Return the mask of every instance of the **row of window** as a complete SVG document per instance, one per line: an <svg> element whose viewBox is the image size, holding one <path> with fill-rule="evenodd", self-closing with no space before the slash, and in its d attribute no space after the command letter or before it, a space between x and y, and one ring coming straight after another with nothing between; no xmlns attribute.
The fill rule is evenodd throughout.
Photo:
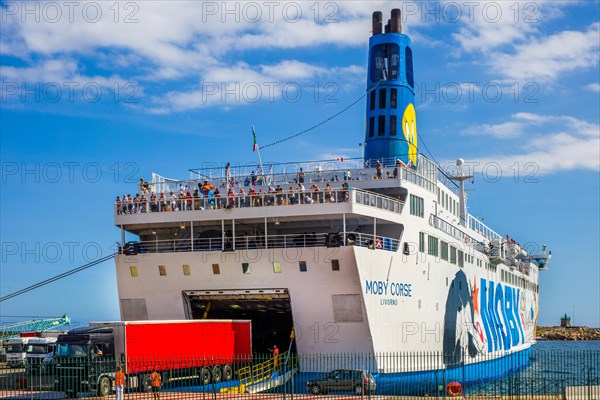
<svg viewBox="0 0 600 400"><path fill-rule="evenodd" d="M479 267L484 267L489 270L495 272L497 268L496 265L481 260L470 254L468 254L444 241L437 238L437 237L420 232L419 235L419 252L435 257L439 257L443 260L459 266L460 267L464 267L464 263L475 264Z"/></svg>
<svg viewBox="0 0 600 400"><path fill-rule="evenodd" d="M382 88L378 90L373 90L370 92L369 103L369 110L372 111L377 107L376 100L378 96L379 101L378 103L379 109L385 109L387 106L387 88ZM398 103L398 90L395 88L390 88L390 109L397 109Z"/></svg>
<svg viewBox="0 0 600 400"><path fill-rule="evenodd" d="M496 273L497 267L495 264L489 263L485 261L478 259L476 259L476 263L478 267L484 267L488 270Z"/></svg>
<svg viewBox="0 0 600 400"><path fill-rule="evenodd" d="M377 122L377 136L384 136L386 131L386 115L379 115ZM397 136L397 115L389 115L389 120L390 136ZM368 131L369 137L373 137L375 134L375 117L369 117L369 124Z"/></svg>
<svg viewBox="0 0 600 400"><path fill-rule="evenodd" d="M519 287L526 290L534 291L537 293L538 289L538 285L524 278L518 276L508 271L501 270L501 281L509 284L513 286Z"/></svg>
<svg viewBox="0 0 600 400"><path fill-rule="evenodd" d="M434 257L439 257L443 260L451 262L453 264L457 264L462 268L464 265L464 252L444 241L439 240L437 237L431 235L427 235L423 232L419 232L419 251ZM426 235L427 237L427 246L426 243Z"/></svg>
<svg viewBox="0 0 600 400"><path fill-rule="evenodd" d="M182 272L183 276L191 276L191 270L190 265L186 264L182 264ZM339 271L340 267L339 260L335 259L331 259L331 267L332 271ZM274 274L275 273L281 273L281 264L279 261L274 261L272 264ZM242 274L250 274L251 272L250 263L242 263ZM300 261L298 263L300 272L307 272L308 269L306 261ZM133 265L130 268L130 273L131 277L138 277L139 275L138 267ZM159 265L158 270L159 276L167 276L167 269L165 265ZM212 271L214 275L220 275L220 264L212 264Z"/></svg>
<svg viewBox="0 0 600 400"><path fill-rule="evenodd" d="M460 205L459 201L454 200L448 193L438 187L437 190L437 200L439 205L455 216L460 218Z"/></svg>

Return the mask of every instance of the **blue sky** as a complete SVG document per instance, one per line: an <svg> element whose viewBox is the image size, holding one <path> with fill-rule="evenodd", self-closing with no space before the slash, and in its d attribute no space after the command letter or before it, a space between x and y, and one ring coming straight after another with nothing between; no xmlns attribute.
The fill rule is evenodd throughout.
<svg viewBox="0 0 600 400"><path fill-rule="evenodd" d="M228 2L173 1L43 3L3 1L0 46L1 113L0 124L2 171L0 197L2 260L0 274L0 291L2 296L110 253L120 233L113 225L112 204L117 194L134 192L138 177L150 178L153 171L171 178L187 178L187 170L212 162L255 162L250 127L255 125L260 145L284 138L328 118L364 94L371 11L381 10L386 17L394 6L403 10L403 28L413 42L419 139L444 166L461 156L476 172L475 184L470 186L469 210L501 234L508 234L522 243L546 244L553 251L552 268L541 276L539 324L557 324L561 315L575 310L574 324L600 326L600 271L599 243L600 155L599 6L597 2L296 2ZM24 316L71 315L75 322L119 319L114 264L110 262L0 304L2 321ZM364 140L364 100L322 127L262 152L264 161L290 161L362 156L358 144Z"/></svg>

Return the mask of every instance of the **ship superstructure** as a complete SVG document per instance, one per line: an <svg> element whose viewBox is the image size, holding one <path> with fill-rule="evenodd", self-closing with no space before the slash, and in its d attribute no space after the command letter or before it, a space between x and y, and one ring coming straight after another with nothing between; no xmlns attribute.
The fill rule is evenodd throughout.
<svg viewBox="0 0 600 400"><path fill-rule="evenodd" d="M481 356L497 358L527 350L533 344L538 304L539 270L546 268L551 254L545 250L531 255L507 235L500 235L467 212L464 182L468 177L458 162L456 176L448 176L418 151L411 41L401 30L399 10L394 10L386 27L382 29L382 13L374 13L367 82L365 158L273 164L263 168L224 164L222 168L190 169L190 177L179 181L155 175L150 183L140 182L138 199L115 204L115 224L122 230L121 255L117 260L117 278L122 320L167 319L252 319L253 350L263 353L274 344L286 348L294 328L293 350L299 354L437 352L443 356L432 365L390 363L376 356L370 368L379 373L442 369L481 361ZM139 240L125 241L126 235L135 235Z"/></svg>

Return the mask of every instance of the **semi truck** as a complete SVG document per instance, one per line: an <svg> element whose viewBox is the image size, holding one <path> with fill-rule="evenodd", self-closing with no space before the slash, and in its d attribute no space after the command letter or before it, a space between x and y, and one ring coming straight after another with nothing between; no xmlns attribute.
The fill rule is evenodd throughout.
<svg viewBox="0 0 600 400"><path fill-rule="evenodd" d="M65 392L68 397L76 397L78 392L94 391L100 396L106 396L115 389L114 381L116 369L120 366L127 377L127 388L151 391L151 374L154 369L161 375L163 384L184 379L199 385L231 380L234 376L233 364L250 363L252 355L251 320L179 320L175 321L149 321L93 322L89 326L74 329L58 337L55 353L55 389Z"/></svg>
<svg viewBox="0 0 600 400"><path fill-rule="evenodd" d="M18 368L25 367L26 355L26 347L31 337L18 337L9 339L7 343L6 354L6 361L8 366L12 368Z"/></svg>
<svg viewBox="0 0 600 400"><path fill-rule="evenodd" d="M26 350L26 368L27 372L33 374L40 373L40 374L53 372L53 364L52 364L57 338L55 337L39 337L34 338L30 338L25 348Z"/></svg>

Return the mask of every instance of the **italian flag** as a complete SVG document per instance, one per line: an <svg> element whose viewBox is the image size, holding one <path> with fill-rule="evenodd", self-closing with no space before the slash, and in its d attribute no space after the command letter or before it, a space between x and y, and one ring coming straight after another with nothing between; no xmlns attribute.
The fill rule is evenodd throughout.
<svg viewBox="0 0 600 400"><path fill-rule="evenodd" d="M256 151L258 148L256 134L253 125L252 129L253 139L253 147L252 151Z"/></svg>

